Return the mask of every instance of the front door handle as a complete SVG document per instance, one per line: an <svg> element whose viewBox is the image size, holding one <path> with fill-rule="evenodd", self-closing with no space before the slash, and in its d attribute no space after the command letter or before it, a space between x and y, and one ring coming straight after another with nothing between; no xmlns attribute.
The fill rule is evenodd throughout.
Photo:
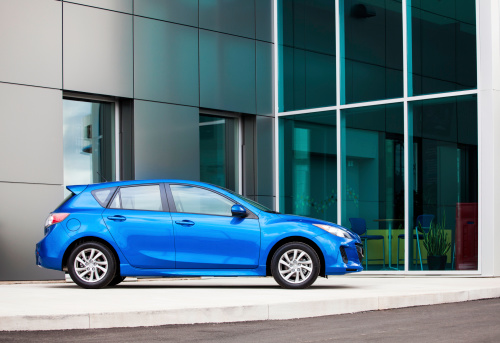
<svg viewBox="0 0 500 343"><path fill-rule="evenodd" d="M194 225L195 223L193 221L187 220L182 220L178 221L175 221L175 223L182 226L186 226L189 227Z"/></svg>
<svg viewBox="0 0 500 343"><path fill-rule="evenodd" d="M119 215L115 215L113 216L108 216L107 218L110 220L121 222L125 221L126 219L126 217Z"/></svg>

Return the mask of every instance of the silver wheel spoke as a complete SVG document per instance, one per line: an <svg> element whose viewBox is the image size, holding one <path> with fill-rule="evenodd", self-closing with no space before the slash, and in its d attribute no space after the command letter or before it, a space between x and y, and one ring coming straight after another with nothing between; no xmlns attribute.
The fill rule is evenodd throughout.
<svg viewBox="0 0 500 343"><path fill-rule="evenodd" d="M294 249L293 252L293 260L296 260L297 254L297 249Z"/></svg>
<svg viewBox="0 0 500 343"><path fill-rule="evenodd" d="M300 249L291 249L282 254L278 262L278 270L282 278L286 281L294 284L301 283L309 279L312 274L313 266L313 262L311 258L308 253Z"/></svg>
<svg viewBox="0 0 500 343"><path fill-rule="evenodd" d="M285 280L289 280L290 278L295 272L290 272L285 278Z"/></svg>
<svg viewBox="0 0 500 343"><path fill-rule="evenodd" d="M303 250L297 258L298 261L300 261L300 260L305 254L305 253Z"/></svg>
<svg viewBox="0 0 500 343"><path fill-rule="evenodd" d="M311 269L313 268L302 265L301 268L305 269L310 272L313 270Z"/></svg>
<svg viewBox="0 0 500 343"><path fill-rule="evenodd" d="M74 269L77 275L81 280L85 282L92 283L96 282L102 279L107 275L108 271L108 261L106 257L103 252L98 249L92 248L88 248L90 249L85 249L78 253L74 261Z"/></svg>
<svg viewBox="0 0 500 343"><path fill-rule="evenodd" d="M284 262L286 261L280 260L279 263L289 268L289 263Z"/></svg>

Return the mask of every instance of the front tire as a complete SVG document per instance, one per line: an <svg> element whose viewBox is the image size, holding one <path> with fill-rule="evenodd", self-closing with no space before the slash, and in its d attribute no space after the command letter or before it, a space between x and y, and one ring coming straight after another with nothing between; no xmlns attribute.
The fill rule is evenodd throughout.
<svg viewBox="0 0 500 343"><path fill-rule="evenodd" d="M81 287L90 289L94 289L106 287L114 279L116 271L116 264L114 256L108 247L101 243L97 242L86 242L75 247L69 257L67 265L69 274L74 282Z"/></svg>
<svg viewBox="0 0 500 343"><path fill-rule="evenodd" d="M274 254L271 263L271 268L272 274L277 283L283 288L296 289L303 289L312 285L317 278L320 270L320 261L315 250L305 243L299 242L293 242L282 245Z"/></svg>

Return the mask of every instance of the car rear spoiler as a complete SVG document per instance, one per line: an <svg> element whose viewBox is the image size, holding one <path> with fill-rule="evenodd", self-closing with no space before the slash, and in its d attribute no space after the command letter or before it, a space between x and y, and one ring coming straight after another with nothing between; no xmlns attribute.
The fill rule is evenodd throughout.
<svg viewBox="0 0 500 343"><path fill-rule="evenodd" d="M75 195L77 195L84 191L88 186L89 185L69 185L71 186L66 186L67 189Z"/></svg>

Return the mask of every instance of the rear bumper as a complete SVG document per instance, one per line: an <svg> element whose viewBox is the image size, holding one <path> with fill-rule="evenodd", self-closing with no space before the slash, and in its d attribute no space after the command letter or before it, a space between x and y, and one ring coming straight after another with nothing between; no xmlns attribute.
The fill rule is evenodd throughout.
<svg viewBox="0 0 500 343"><path fill-rule="evenodd" d="M44 237L41 241L36 244L35 251L35 255L36 265L44 268L58 270L62 270L62 260L67 242L67 236L64 231L62 238L60 234L55 234L58 230L63 229L59 227L56 227L60 224L54 224L56 225L47 236Z"/></svg>

